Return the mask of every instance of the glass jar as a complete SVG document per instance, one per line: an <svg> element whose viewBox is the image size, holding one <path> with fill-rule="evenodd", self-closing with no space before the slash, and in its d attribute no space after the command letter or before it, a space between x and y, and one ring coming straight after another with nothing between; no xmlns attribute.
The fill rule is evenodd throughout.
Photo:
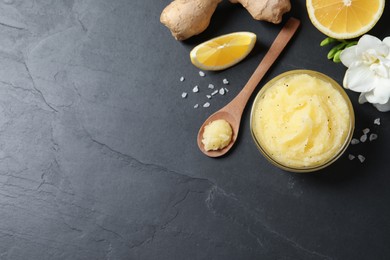
<svg viewBox="0 0 390 260"><path fill-rule="evenodd" d="M331 78L321 73L309 70L293 70L281 74L264 85L257 95L252 106L250 124L252 136L258 148L263 155L267 159L274 165L284 170L295 172L310 172L322 169L336 161L344 152L352 139L355 122L354 111L350 99L342 87Z"/></svg>

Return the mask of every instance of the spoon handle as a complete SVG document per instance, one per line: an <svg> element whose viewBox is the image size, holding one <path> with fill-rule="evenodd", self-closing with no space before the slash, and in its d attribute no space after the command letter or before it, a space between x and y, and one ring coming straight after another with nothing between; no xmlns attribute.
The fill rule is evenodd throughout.
<svg viewBox="0 0 390 260"><path fill-rule="evenodd" d="M268 51L252 75L244 87L240 92L225 108L234 113L237 118L241 117L243 110L251 95L263 77L278 57L292 37L300 25L300 21L298 19L291 17L286 23L275 39Z"/></svg>

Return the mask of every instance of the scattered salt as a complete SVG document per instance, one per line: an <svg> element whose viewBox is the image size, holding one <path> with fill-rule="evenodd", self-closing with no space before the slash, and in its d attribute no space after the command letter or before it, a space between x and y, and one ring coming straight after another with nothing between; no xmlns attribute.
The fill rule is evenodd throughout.
<svg viewBox="0 0 390 260"><path fill-rule="evenodd" d="M215 85L211 83L208 84L208 89L212 90L212 93L206 95L207 99L212 99L212 96L214 96L218 94L219 93L220 95L224 95L230 91L225 87L223 87L219 89L215 89ZM206 107L204 108L210 107L211 103L207 102L202 105L203 104L196 104L193 106L194 108L195 109L201 106ZM200 91L200 89L198 85L196 85L192 88L192 92L195 93L201 92ZM185 99L188 97L188 92L182 92L181 96L184 100ZM204 77L206 76L206 73L202 71L199 71L199 76ZM228 85L229 83L229 81L225 78L222 80L223 84ZM184 76L180 76L179 78L180 82L184 82L186 79Z"/></svg>
<svg viewBox="0 0 390 260"><path fill-rule="evenodd" d="M369 129L371 128L366 128L362 130L363 134L359 139L355 138L352 139L350 143L351 145L355 145L360 143L361 142L363 143L367 141L367 138L370 142L375 140L378 139L378 135L374 133L369 134L371 130ZM362 155L357 155L358 160L362 163L367 159ZM376 118L374 121L375 126L376 125L380 125L380 118ZM354 155L350 154L348 156L349 160L352 160L356 158Z"/></svg>
<svg viewBox="0 0 390 260"><path fill-rule="evenodd" d="M378 135L373 133L371 135L370 133L369 140L369 141L373 141L377 139L378 137Z"/></svg>
<svg viewBox="0 0 390 260"><path fill-rule="evenodd" d="M363 155L359 155L357 156L360 162L363 163L365 161L365 157Z"/></svg>
<svg viewBox="0 0 390 260"><path fill-rule="evenodd" d="M359 143L360 141L358 139L354 138L351 140L351 145L355 145Z"/></svg>

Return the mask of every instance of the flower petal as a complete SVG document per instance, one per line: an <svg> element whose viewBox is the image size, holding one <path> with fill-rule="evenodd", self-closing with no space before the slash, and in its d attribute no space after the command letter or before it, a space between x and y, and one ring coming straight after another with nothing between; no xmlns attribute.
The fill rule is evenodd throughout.
<svg viewBox="0 0 390 260"><path fill-rule="evenodd" d="M357 55L359 55L364 52L370 49L375 49L379 55L380 54L386 53L385 55L389 54L388 53L388 46L376 37L366 34L367 35L363 35L358 42L356 51Z"/></svg>
<svg viewBox="0 0 390 260"><path fill-rule="evenodd" d="M387 69L390 69L390 54L389 57L386 58L382 57L378 57L379 62L383 65L387 67Z"/></svg>
<svg viewBox="0 0 390 260"><path fill-rule="evenodd" d="M384 104L388 102L390 97L390 79L384 78L376 77L374 81L375 87L374 89L365 95L366 98L368 102L373 103Z"/></svg>
<svg viewBox="0 0 390 260"><path fill-rule="evenodd" d="M343 50L340 55L340 59L344 66L349 67L356 61L360 59L359 58L356 53L357 48L356 45L354 46L352 46Z"/></svg>
<svg viewBox="0 0 390 260"><path fill-rule="evenodd" d="M390 101L384 104L372 104L381 112L385 112L390 111Z"/></svg>
<svg viewBox="0 0 390 260"><path fill-rule="evenodd" d="M351 89L352 91L359 92L366 92L370 91L375 88L375 81L372 79L376 78L375 73L369 69L369 67L363 64L359 64L355 66L352 66L348 69L347 70L344 79L343 84L346 89Z"/></svg>
<svg viewBox="0 0 390 260"><path fill-rule="evenodd" d="M384 64L380 63L375 63L370 65L370 70L374 72L375 74L376 75L383 78L389 78L389 73L388 69Z"/></svg>
<svg viewBox="0 0 390 260"><path fill-rule="evenodd" d="M383 39L383 43L387 44L386 45L390 47L390 37L387 37Z"/></svg>
<svg viewBox="0 0 390 260"><path fill-rule="evenodd" d="M367 92L362 92L360 95L358 100L359 104L363 104L367 102L367 100L365 96Z"/></svg>

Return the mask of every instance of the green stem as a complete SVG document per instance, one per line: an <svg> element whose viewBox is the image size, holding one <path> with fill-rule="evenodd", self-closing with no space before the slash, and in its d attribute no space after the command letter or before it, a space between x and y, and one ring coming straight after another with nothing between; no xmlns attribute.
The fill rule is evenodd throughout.
<svg viewBox="0 0 390 260"><path fill-rule="evenodd" d="M327 56L328 59L333 60L333 62L337 63L341 62L340 58L341 52L345 49L355 45L358 43L357 41L353 40L335 39L330 37L328 37L321 41L320 46L324 46L332 44L339 43L333 47L328 53Z"/></svg>
<svg viewBox="0 0 390 260"><path fill-rule="evenodd" d="M337 42L337 40L333 38L329 37L325 38L320 44L320 46L323 46L321 47L328 45L332 43Z"/></svg>
<svg viewBox="0 0 390 260"><path fill-rule="evenodd" d="M345 48L348 44L349 43L343 42L339 44L332 48L329 52L327 56L328 59L333 59L336 54L337 53Z"/></svg>

